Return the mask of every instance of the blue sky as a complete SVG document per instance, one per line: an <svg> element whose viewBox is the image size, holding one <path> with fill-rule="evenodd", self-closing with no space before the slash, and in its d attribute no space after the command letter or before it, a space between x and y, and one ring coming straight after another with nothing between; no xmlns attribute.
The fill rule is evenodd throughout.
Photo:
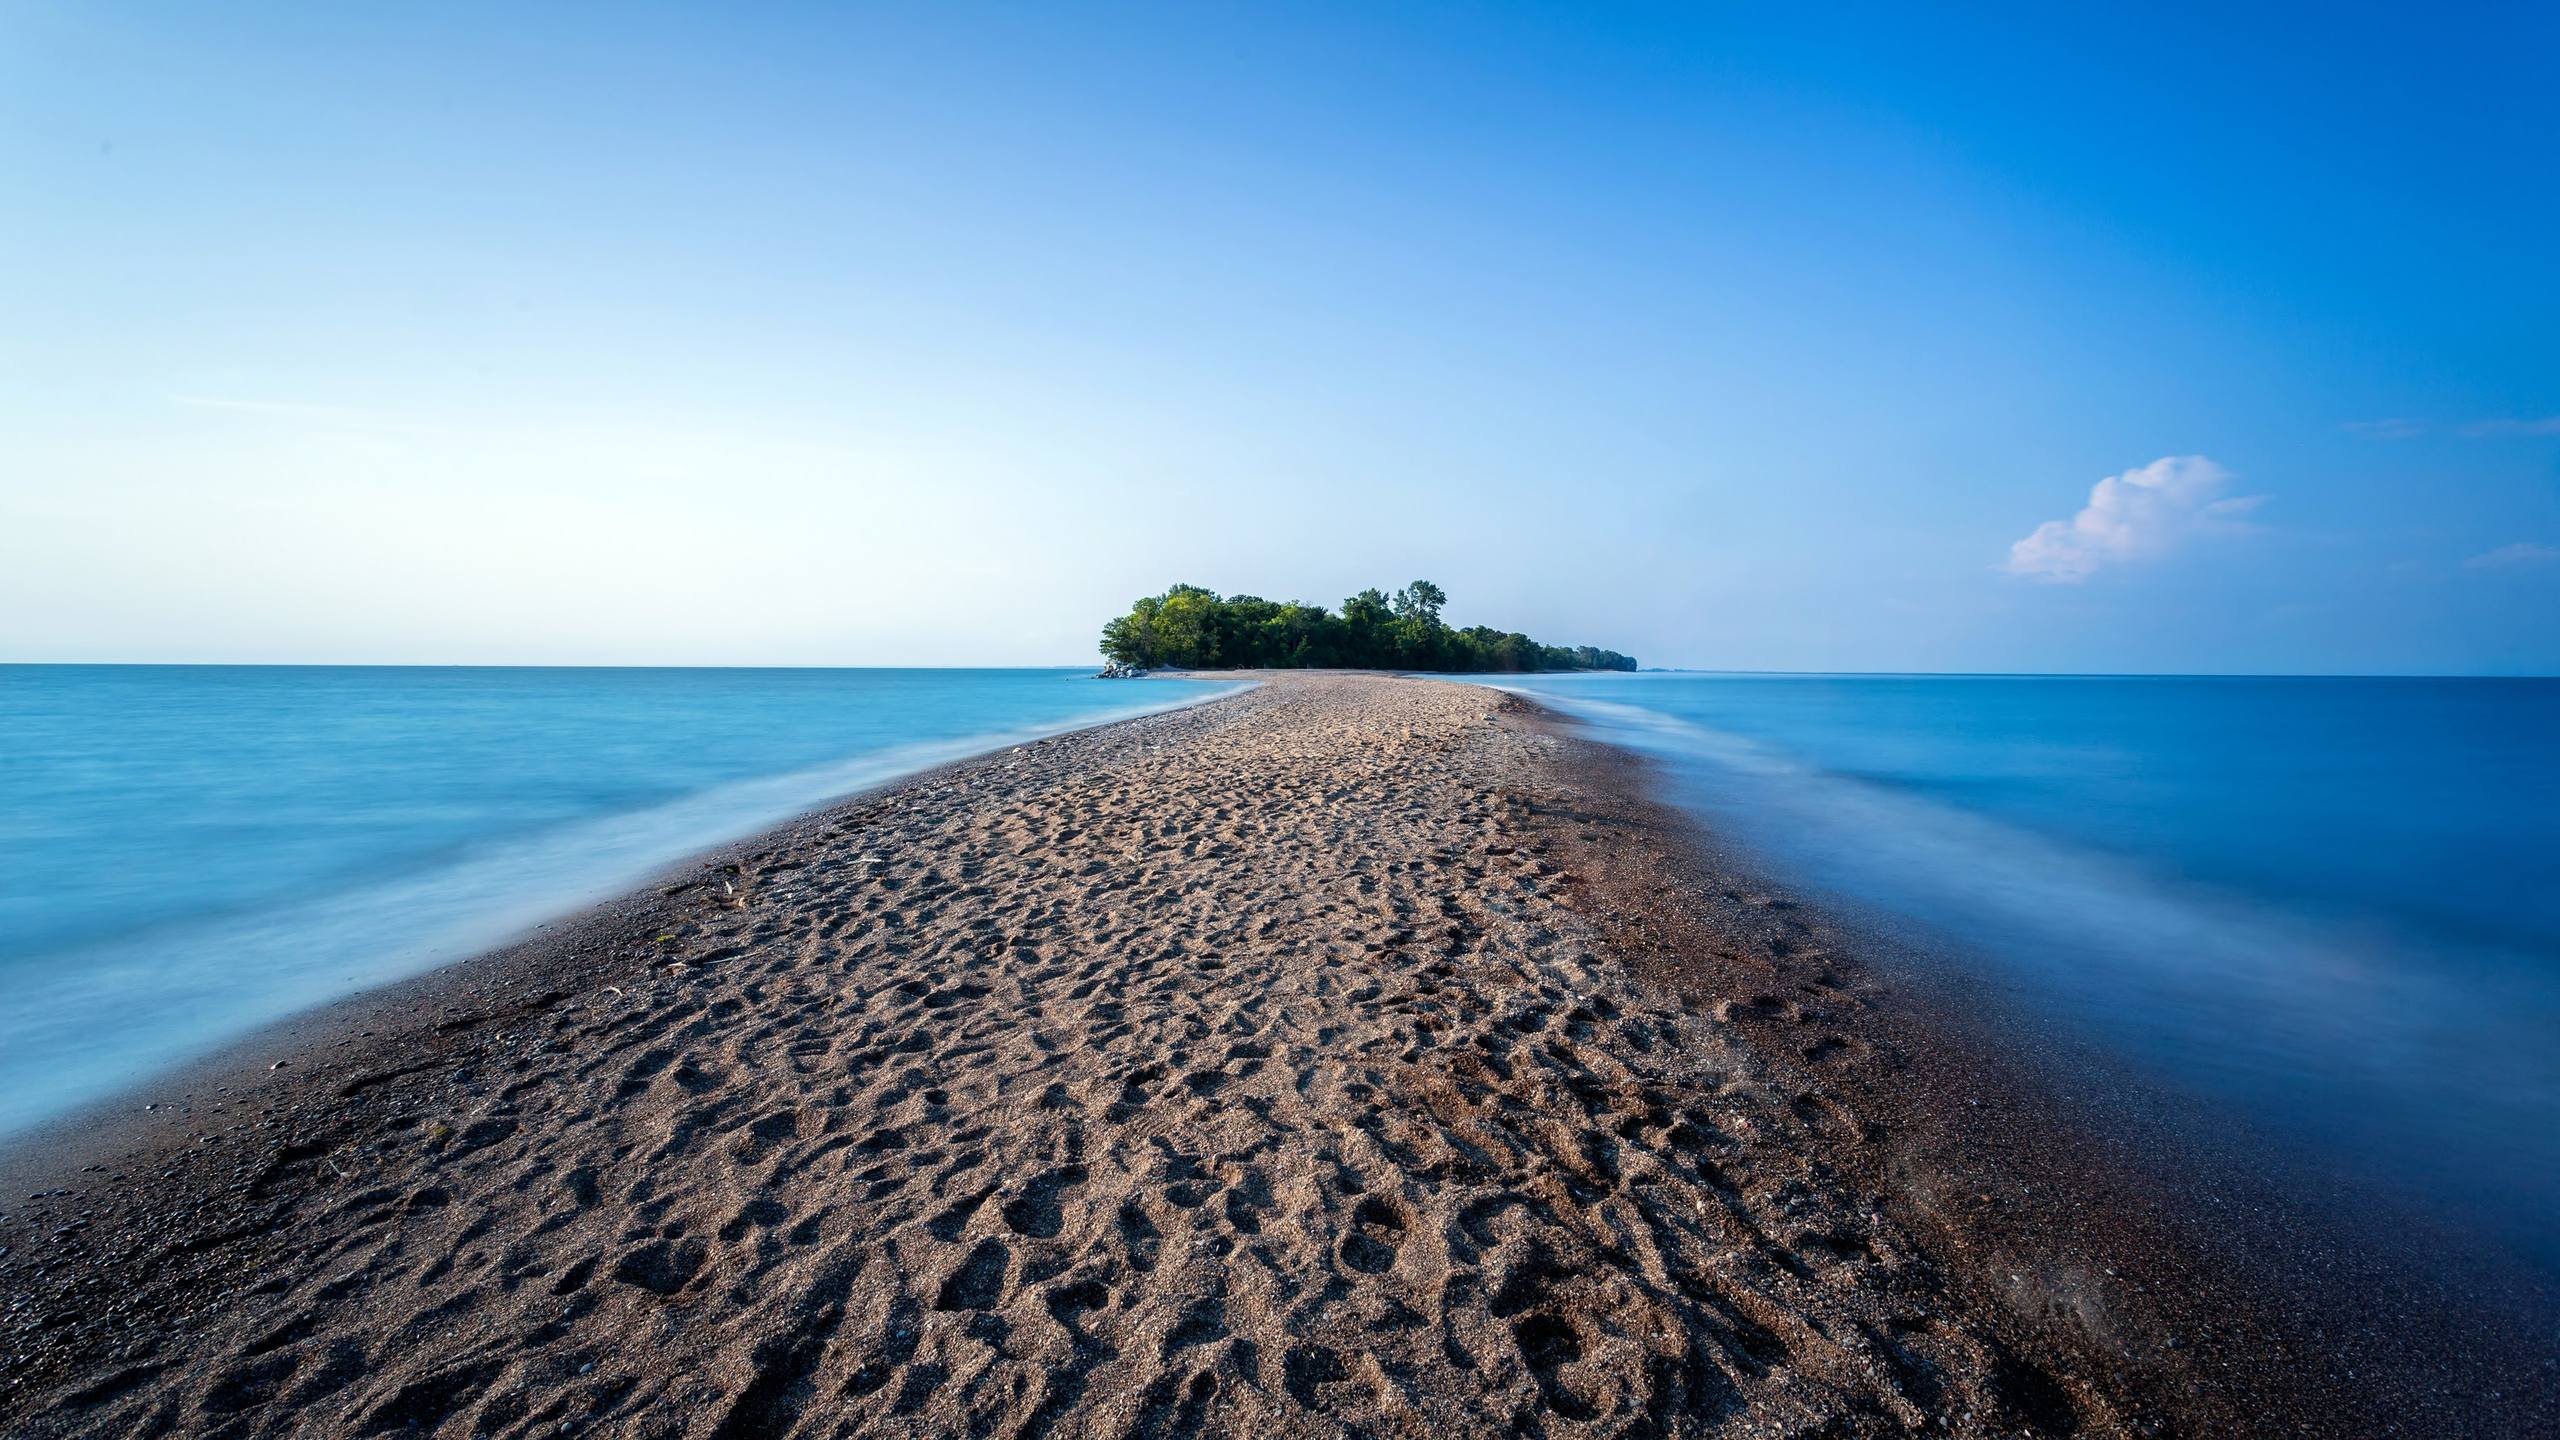
<svg viewBox="0 0 2560 1440"><path fill-rule="evenodd" d="M2560 11L2551 6L2090 16L2048 6L1917 17L1900 8L1294 7L172 7L0 3L0 658L741 663L1081 661L1103 616L1173 580L1313 601L1427 575L1451 592L1451 614L1679 664L1732 668L2555 673L2560 652Z"/></svg>

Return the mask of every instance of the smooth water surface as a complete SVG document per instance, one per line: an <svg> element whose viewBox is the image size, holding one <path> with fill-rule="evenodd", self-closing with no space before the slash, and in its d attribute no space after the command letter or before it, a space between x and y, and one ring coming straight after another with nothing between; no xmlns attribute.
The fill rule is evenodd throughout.
<svg viewBox="0 0 2560 1440"><path fill-rule="evenodd" d="M1896 926L2181 1091L2242 1109L2255 1125L2499 1232L2549 1261L2560 1257L2560 680L1686 675L1506 679L1597 725L1605 737L1663 758L1677 798L1775 871Z"/></svg>
<svg viewBox="0 0 2560 1440"><path fill-rule="evenodd" d="M875 783L1001 744L1206 697L1236 687L1173 681L1103 682L1062 670L588 669L348 667L0 666L0 1133L56 1113L297 1009L483 950L541 921L635 886L686 855Z"/></svg>

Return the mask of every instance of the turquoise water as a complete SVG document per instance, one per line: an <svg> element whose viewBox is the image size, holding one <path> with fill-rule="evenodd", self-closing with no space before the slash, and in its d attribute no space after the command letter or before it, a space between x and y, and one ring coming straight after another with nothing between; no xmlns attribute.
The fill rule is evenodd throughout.
<svg viewBox="0 0 2560 1440"><path fill-rule="evenodd" d="M1667 675L1535 677L1516 682L1663 762L1673 796L1774 872L1924 943L2015 1007L2338 1168L2493 1229L2548 1262L2560 1256L2560 680Z"/></svg>
<svg viewBox="0 0 2560 1440"><path fill-rule="evenodd" d="M0 1133L52 1115L301 1008L474 953L544 920L635 886L687 855L889 778L1027 738L1202 698L1236 687L1171 681L1104 682L1061 670L571 669L329 667L0 666Z"/></svg>

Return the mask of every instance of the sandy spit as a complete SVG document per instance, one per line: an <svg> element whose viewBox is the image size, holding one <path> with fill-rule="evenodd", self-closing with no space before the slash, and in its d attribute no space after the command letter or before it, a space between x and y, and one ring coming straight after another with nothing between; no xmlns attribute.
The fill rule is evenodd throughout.
<svg viewBox="0 0 2560 1440"><path fill-rule="evenodd" d="M1498 691L1434 681L1318 676L1001 753L845 803L524 944L365 1000L13 1160L0 1204L0 1431L12 1435L1250 1436L2235 1434L2284 1429L2133 1301L2011 1281L2052 1272L2054 1248L1971 1228L1972 1177L1908 1173L1869 1103L1891 1080L1822 1081L1875 1055L1855 983L1790 936L1784 902L1727 891L1741 925L1662 915L1659 819L1593 776L1584 747Z"/></svg>

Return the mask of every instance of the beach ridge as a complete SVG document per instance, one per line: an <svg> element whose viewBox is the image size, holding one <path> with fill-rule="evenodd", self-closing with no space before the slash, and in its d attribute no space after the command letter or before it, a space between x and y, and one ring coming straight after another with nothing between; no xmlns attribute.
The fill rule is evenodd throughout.
<svg viewBox="0 0 2560 1440"><path fill-rule="evenodd" d="M1648 825L1535 706L1487 687L1423 680L1317 674L952 765L798 821L668 885L372 1001L370 1032L316 1039L258 1082L204 1095L88 1143L96 1165L8 1216L9 1371L0 1420L13 1434L559 1433L1423 1434L1472 1425L1546 1433L1813 1434L1845 1414L1880 1432L2147 1434L2218 1403L2169 1349L2120 1343L1999 1298L1938 1220L1881 1190L1870 1121L1801 1078L1808 1045L1781 1064L1766 1029L1854 1018L1852 983L1727 948L1739 970L1641 974L1648 866L1607 857ZM1718 991L1745 970L1795 988Z"/></svg>

